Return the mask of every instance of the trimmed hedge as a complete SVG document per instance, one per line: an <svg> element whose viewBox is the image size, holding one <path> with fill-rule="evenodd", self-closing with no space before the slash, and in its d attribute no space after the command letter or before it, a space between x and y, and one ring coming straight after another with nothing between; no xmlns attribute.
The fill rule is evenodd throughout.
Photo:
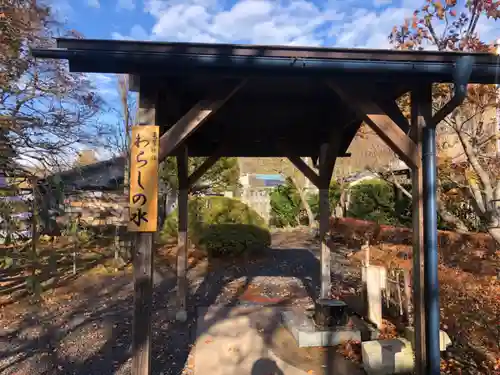
<svg viewBox="0 0 500 375"><path fill-rule="evenodd" d="M497 256L496 243L487 233L474 233L464 234L448 231L438 230L438 249L441 262L451 267L461 267L464 271L483 275L496 276L500 261ZM369 238L373 243L382 242L404 245L412 245L412 228L383 225L369 221L352 218L331 218L330 220L330 233L343 242L352 246L359 246L359 238Z"/></svg>
<svg viewBox="0 0 500 375"><path fill-rule="evenodd" d="M188 232L190 239L195 246L206 251L210 256L237 255L260 248L264 248L270 246L270 234L264 219L255 211L239 200L217 196L193 197L188 201ZM176 209L166 220L160 238L164 240L177 236L178 228L178 213Z"/></svg>
<svg viewBox="0 0 500 375"><path fill-rule="evenodd" d="M240 255L246 253L257 251L270 246L271 242L271 237L269 231L258 226L245 224L217 224L207 226L200 235L198 244L201 249L206 251L210 255L215 257Z"/></svg>

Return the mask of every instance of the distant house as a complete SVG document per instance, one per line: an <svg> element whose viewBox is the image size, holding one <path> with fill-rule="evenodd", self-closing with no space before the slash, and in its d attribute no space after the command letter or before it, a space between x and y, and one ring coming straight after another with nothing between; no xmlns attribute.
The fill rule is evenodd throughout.
<svg viewBox="0 0 500 375"><path fill-rule="evenodd" d="M89 225L100 226L115 225L119 226L124 225L127 215L126 211L128 206L127 198L124 192L124 185L125 157L121 156L111 159L77 167L50 175L39 180L39 187L42 197L39 203L41 212L42 224L45 234L56 235L72 220L78 218Z"/></svg>
<svg viewBox="0 0 500 375"><path fill-rule="evenodd" d="M77 167L48 176L45 180L51 180L64 185L64 189L68 191L85 190L89 190L110 191L119 189L123 189L125 165L126 159L122 155L111 159Z"/></svg>
<svg viewBox="0 0 500 375"><path fill-rule="evenodd" d="M90 225L101 226L123 226L127 223L128 213L128 199L124 184L124 175L126 164L126 159L123 155L111 159L77 167L51 175L39 181L40 189L45 194L40 204L47 220L48 232L57 232L72 218L79 216L81 220ZM175 191L163 191L160 184L160 192L162 200L160 200L160 209L164 207L167 214L176 208L177 198Z"/></svg>
<svg viewBox="0 0 500 375"><path fill-rule="evenodd" d="M240 198L243 202L255 210L262 217L269 223L271 213L270 196L270 190L284 183L286 178L284 174L277 173L277 171L281 171L290 166L285 164L283 160L279 158L238 158L240 173L240 186L241 184Z"/></svg>

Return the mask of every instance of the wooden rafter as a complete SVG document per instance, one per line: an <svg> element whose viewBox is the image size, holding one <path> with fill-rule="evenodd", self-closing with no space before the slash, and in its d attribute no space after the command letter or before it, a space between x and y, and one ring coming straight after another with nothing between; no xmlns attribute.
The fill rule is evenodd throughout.
<svg viewBox="0 0 500 375"><path fill-rule="evenodd" d="M328 85L339 95L346 104L351 106L363 119L367 124L410 168L419 167L420 161L417 146L393 120L372 100L361 98L350 92L340 85L332 81L327 81Z"/></svg>
<svg viewBox="0 0 500 375"><path fill-rule="evenodd" d="M227 94L223 99L207 100L201 100L180 119L166 132L160 137L159 161L162 161L169 155L182 143L198 128L223 106L245 83L247 81L242 81Z"/></svg>
<svg viewBox="0 0 500 375"><path fill-rule="evenodd" d="M317 188L320 184L319 175L315 172L298 156L288 156L288 158L293 165L300 171L302 172L304 176L310 180Z"/></svg>
<svg viewBox="0 0 500 375"><path fill-rule="evenodd" d="M394 100L379 98L376 102L380 107L399 127L405 134L409 134L410 129L410 125L408 119L404 115Z"/></svg>

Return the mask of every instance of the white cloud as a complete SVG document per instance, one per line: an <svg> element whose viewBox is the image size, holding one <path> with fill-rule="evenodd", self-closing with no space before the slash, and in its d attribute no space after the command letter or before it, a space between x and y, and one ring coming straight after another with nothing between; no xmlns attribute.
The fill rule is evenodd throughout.
<svg viewBox="0 0 500 375"><path fill-rule="evenodd" d="M116 32L112 32L112 38L116 40L135 40L139 41L150 40L151 38L150 36L143 27L137 24L132 27L130 31L130 35L124 35L120 33Z"/></svg>
<svg viewBox="0 0 500 375"><path fill-rule="evenodd" d="M393 26L402 24L405 19L412 16L414 10L424 5L422 0L371 0L346 0L342 1L330 0L319 1L315 0L238 0L231 3L225 0L144 0L145 11L155 18L155 23L148 38L144 34L131 31L128 37L115 33L116 38L151 39L158 40L192 42L215 42L267 44L302 45L314 46L322 45L346 47L391 48L387 37ZM494 22L482 20L477 29L486 41L491 39L491 35L500 36L498 29Z"/></svg>
<svg viewBox="0 0 500 375"><path fill-rule="evenodd" d="M112 99L118 95L116 78L117 77L113 74L93 73L89 73L87 76L93 85L98 91L102 97L106 100Z"/></svg>
<svg viewBox="0 0 500 375"><path fill-rule="evenodd" d="M135 1L136 0L118 0L117 7L117 9L132 10L134 10L136 6Z"/></svg>
<svg viewBox="0 0 500 375"><path fill-rule="evenodd" d="M401 24L408 17L412 15L414 7L410 8L387 8L381 11L375 10L360 9L354 12L347 22L340 25L336 25L330 29L331 35L336 41L336 46L341 47L378 48L383 49L392 48L388 40L388 36L393 26Z"/></svg>
<svg viewBox="0 0 500 375"><path fill-rule="evenodd" d="M96 8L100 8L100 1L98 0L88 0L88 5L91 7Z"/></svg>
<svg viewBox="0 0 500 375"><path fill-rule="evenodd" d="M155 39L183 41L189 42L198 41L240 42L262 44L298 44L317 45L321 44L325 30L320 30L328 23L342 20L344 15L333 7L325 6L321 7L312 1L304 0L290 0L286 1L270 0L241 0L229 7L223 7L224 3L211 0L194 0L165 2L160 0L146 0L146 10L157 20L151 32Z"/></svg>

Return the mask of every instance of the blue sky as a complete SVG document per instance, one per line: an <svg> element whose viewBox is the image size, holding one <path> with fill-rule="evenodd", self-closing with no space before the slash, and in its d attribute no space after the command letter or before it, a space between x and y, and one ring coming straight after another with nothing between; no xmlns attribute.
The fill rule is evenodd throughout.
<svg viewBox="0 0 500 375"><path fill-rule="evenodd" d="M82 33L86 38L197 42L218 42L292 45L385 48L391 48L386 38L393 26L402 23L406 17L410 17L415 9L423 5L424 0L200 0L52 0L59 17L65 19L68 27ZM119 109L115 78L110 75L97 74L91 76L99 91L111 106ZM485 21L478 25L478 30L484 40L490 41L500 37L498 22ZM102 121L117 122L116 115L106 115Z"/></svg>

